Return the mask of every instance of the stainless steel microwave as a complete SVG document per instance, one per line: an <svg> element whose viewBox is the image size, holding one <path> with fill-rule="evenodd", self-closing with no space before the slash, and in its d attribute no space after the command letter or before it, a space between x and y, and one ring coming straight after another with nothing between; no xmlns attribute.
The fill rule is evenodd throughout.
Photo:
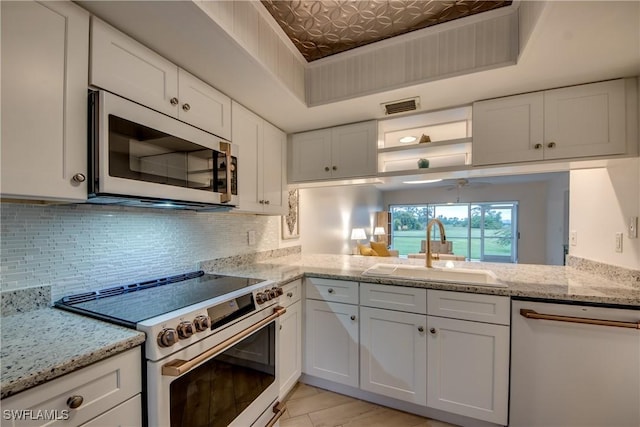
<svg viewBox="0 0 640 427"><path fill-rule="evenodd" d="M88 203L201 210L227 210L236 206L238 202L238 147L219 137L171 117L102 90L89 92L89 127L90 131L89 188Z"/></svg>

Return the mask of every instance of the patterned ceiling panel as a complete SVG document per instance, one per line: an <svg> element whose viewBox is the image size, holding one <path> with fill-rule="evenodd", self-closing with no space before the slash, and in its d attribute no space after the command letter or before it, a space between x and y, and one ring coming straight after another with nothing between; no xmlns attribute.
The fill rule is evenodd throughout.
<svg viewBox="0 0 640 427"><path fill-rule="evenodd" d="M308 62L391 37L456 19L510 5L513 1L490 1L396 0L390 1L336 0L310 1L260 0Z"/></svg>

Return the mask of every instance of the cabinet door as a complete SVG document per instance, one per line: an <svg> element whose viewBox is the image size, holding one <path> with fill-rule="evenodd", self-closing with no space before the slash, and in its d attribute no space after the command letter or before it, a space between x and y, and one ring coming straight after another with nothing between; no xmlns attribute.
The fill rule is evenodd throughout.
<svg viewBox="0 0 640 427"><path fill-rule="evenodd" d="M151 108L174 117L178 118L178 105L171 102L173 98L178 99L178 67L161 56L95 17L92 17L90 84L107 90Z"/></svg>
<svg viewBox="0 0 640 427"><path fill-rule="evenodd" d="M2 400L3 409L10 410L22 410L29 409L36 413L43 411L69 411L69 419L60 425L77 426L91 420L123 402L141 393L141 348L137 347L45 383L21 393ZM67 402L70 396L78 396L82 398L82 404L76 409L69 410ZM52 424L45 418L38 418L28 425L48 426ZM2 424L10 427L24 426L25 424L16 419ZM139 425L137 422L129 425Z"/></svg>
<svg viewBox="0 0 640 427"><path fill-rule="evenodd" d="M101 415L86 423L81 425L81 427L103 427L107 426L112 427L121 427L142 426L142 410L141 395L139 394L115 407Z"/></svg>
<svg viewBox="0 0 640 427"><path fill-rule="evenodd" d="M358 368L359 343L358 338L358 306L338 303L331 303L323 301L307 300L305 306L305 353L304 372L310 375L357 388L359 383Z"/></svg>
<svg viewBox="0 0 640 427"><path fill-rule="evenodd" d="M302 354L302 315L301 302L298 301L287 307L286 313L279 319L280 325L279 347L278 358L279 370L280 398L283 399L296 383L301 374Z"/></svg>
<svg viewBox="0 0 640 427"><path fill-rule="evenodd" d="M178 70L178 80L179 108L178 115L179 119L185 122L216 135L227 140L231 139L231 99L215 89L182 69Z"/></svg>
<svg viewBox="0 0 640 427"><path fill-rule="evenodd" d="M360 343L361 389L424 406L427 402L427 349L426 324L427 316L423 315L371 308L360 307Z"/></svg>
<svg viewBox="0 0 640 427"><path fill-rule="evenodd" d="M377 125L376 121L370 121L356 124L337 127L332 129L332 136L331 153L332 161L331 168L332 178L361 177L375 175L377 172Z"/></svg>
<svg viewBox="0 0 640 427"><path fill-rule="evenodd" d="M623 79L612 81L570 87L547 91L544 95L545 121L545 159L555 159L618 154L624 153L626 148L626 138L625 123L626 119L625 94L625 83Z"/></svg>
<svg viewBox="0 0 640 427"><path fill-rule="evenodd" d="M78 173L87 176L87 92L89 28L89 13L70 2L1 2L2 122L1 197L82 201L87 199L86 181L78 183L74 178Z"/></svg>
<svg viewBox="0 0 640 427"><path fill-rule="evenodd" d="M263 192L263 196L265 201L264 212L272 214L285 215L288 209L288 205L286 177L286 134L276 127L265 121L263 128L262 160L261 167L263 174L262 178Z"/></svg>
<svg viewBox="0 0 640 427"><path fill-rule="evenodd" d="M543 160L544 127L544 116L543 111L544 97L542 92L539 92L477 102L473 103L473 131L472 154L474 165L485 165Z"/></svg>
<svg viewBox="0 0 640 427"><path fill-rule="evenodd" d="M291 181L298 181L322 180L331 178L331 169L332 165L331 152L331 129L324 129L292 135L291 143Z"/></svg>
<svg viewBox="0 0 640 427"><path fill-rule="evenodd" d="M264 121L259 117L239 104L233 102L232 133L232 141L238 145L240 162L238 171L239 201L239 209L243 211L262 213L264 204L259 202L263 200L263 183L261 171L262 159L261 153L262 145L263 125Z"/></svg>
<svg viewBox="0 0 640 427"><path fill-rule="evenodd" d="M441 410L503 425L507 424L508 391L509 377L509 327L505 326L428 316L428 328L429 333L427 367L428 383L427 406Z"/></svg>

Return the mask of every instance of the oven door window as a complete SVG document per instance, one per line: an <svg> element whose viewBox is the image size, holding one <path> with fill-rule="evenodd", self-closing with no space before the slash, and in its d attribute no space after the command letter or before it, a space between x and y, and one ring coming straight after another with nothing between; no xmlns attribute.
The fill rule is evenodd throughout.
<svg viewBox="0 0 640 427"><path fill-rule="evenodd" d="M265 327L172 382L170 386L170 411L171 427L223 427L228 425L264 391L275 381L275 321Z"/></svg>
<svg viewBox="0 0 640 427"><path fill-rule="evenodd" d="M230 168L226 165L224 154L162 132L109 114L109 176L214 192L226 192L227 181L226 176ZM235 186L235 165L232 161L232 186Z"/></svg>

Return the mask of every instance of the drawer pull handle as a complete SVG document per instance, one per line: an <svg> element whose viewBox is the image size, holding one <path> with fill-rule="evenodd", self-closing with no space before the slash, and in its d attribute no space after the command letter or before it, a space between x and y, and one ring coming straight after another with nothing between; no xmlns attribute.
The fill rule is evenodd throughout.
<svg viewBox="0 0 640 427"><path fill-rule="evenodd" d="M438 331L434 328L430 328L429 331L431 334L435 335L437 332Z"/></svg>
<svg viewBox="0 0 640 427"><path fill-rule="evenodd" d="M82 405L83 401L84 400L82 396L78 395L70 396L67 400L67 406L72 409L76 409L80 407Z"/></svg>
<svg viewBox="0 0 640 427"><path fill-rule="evenodd" d="M356 320L356 316L355 315L351 315L350 318L353 322L354 321Z"/></svg>
<svg viewBox="0 0 640 427"><path fill-rule="evenodd" d="M548 320L585 324L605 326L629 328L636 329L640 329L640 321L636 322L629 322L608 320L584 318L537 313L536 311L528 309L521 309L520 313L523 317L531 319Z"/></svg>
<svg viewBox="0 0 640 427"><path fill-rule="evenodd" d="M291 298L293 297L293 293L292 292L288 292L286 295L287 295L287 297Z"/></svg>
<svg viewBox="0 0 640 427"><path fill-rule="evenodd" d="M420 326L419 325L418 330L420 333L424 332L424 327Z"/></svg>
<svg viewBox="0 0 640 427"><path fill-rule="evenodd" d="M335 292L333 288L329 288L328 291L328 293L333 294Z"/></svg>

